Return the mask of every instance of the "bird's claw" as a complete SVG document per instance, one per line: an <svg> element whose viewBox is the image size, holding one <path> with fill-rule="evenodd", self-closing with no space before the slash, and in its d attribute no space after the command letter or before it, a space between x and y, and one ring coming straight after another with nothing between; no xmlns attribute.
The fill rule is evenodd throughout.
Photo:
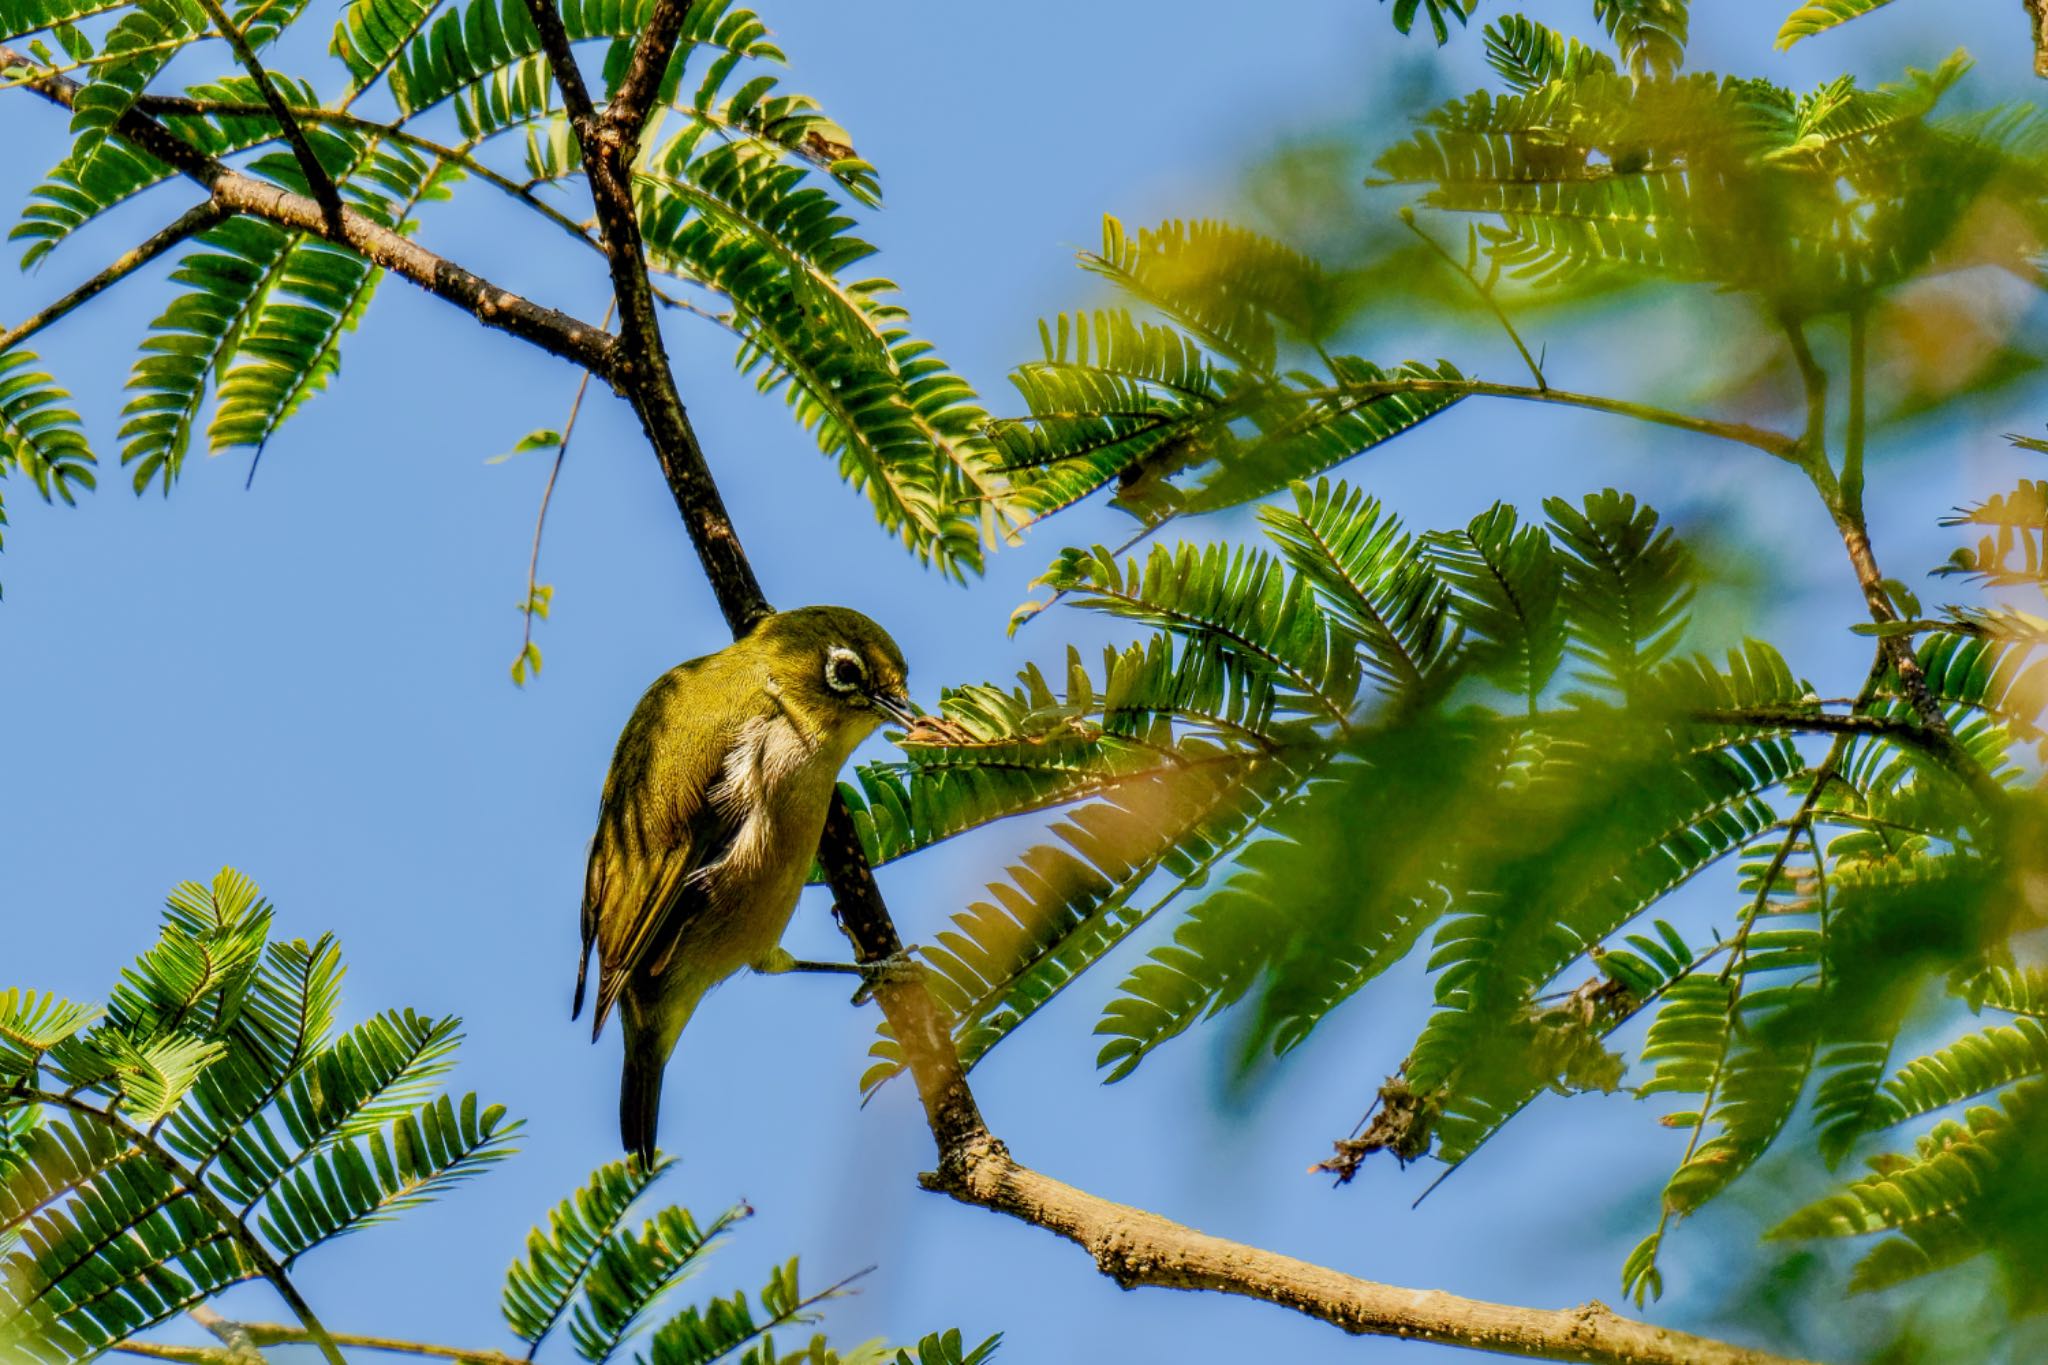
<svg viewBox="0 0 2048 1365"><path fill-rule="evenodd" d="M852 998L852 1004L862 1005L872 998L877 987L887 984L904 984L921 981L923 969L910 948L904 948L881 959L856 964L863 982Z"/></svg>

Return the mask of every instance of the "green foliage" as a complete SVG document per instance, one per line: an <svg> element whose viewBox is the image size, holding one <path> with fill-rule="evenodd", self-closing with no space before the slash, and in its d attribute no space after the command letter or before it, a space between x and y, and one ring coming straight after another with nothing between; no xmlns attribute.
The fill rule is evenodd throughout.
<svg viewBox="0 0 2048 1365"><path fill-rule="evenodd" d="M1559 81L1574 81L1614 70L1614 62L1605 53L1518 14L1507 16L1488 25L1485 31L1485 45L1488 62L1511 87L1525 93Z"/></svg>
<svg viewBox="0 0 2048 1365"><path fill-rule="evenodd" d="M1815 0L1791 12L1784 21L1777 36L1776 47L1786 49L1802 39L1823 32L1889 4L1892 0Z"/></svg>
<svg viewBox="0 0 2048 1365"><path fill-rule="evenodd" d="M610 1163L595 1170L587 1184L562 1202L550 1215L548 1229L535 1228L528 1236L525 1256L508 1269L502 1304L503 1315L517 1337L536 1348L571 1307L591 1270L631 1206L672 1163L664 1160L649 1169L629 1160Z"/></svg>
<svg viewBox="0 0 2048 1365"><path fill-rule="evenodd" d="M1465 378L1450 364L1412 362L1388 369L1322 348L1344 314L1343 292L1317 262L1266 237L1220 223L1171 221L1132 236L1114 217L1105 218L1102 250L1083 257L1083 265L1161 319L1154 321L1123 308L1061 315L1040 325L1043 358L1012 373L1029 415L999 420L990 427L1019 508L1040 519L1114 483L1114 504L1149 524L1176 514L1212 511L1250 501L1315 476L1410 429L1454 404L1464 393Z"/></svg>
<svg viewBox="0 0 2048 1365"><path fill-rule="evenodd" d="M739 338L737 364L766 392L780 393L849 483L869 497L882 524L918 556L956 578L979 571L985 547L1012 536L1020 519L973 392L915 332L888 281L850 273L872 250L854 235L851 212L880 202L876 172L812 98L779 87L782 53L752 10L723 0L689 6L633 175L650 266L691 286L690 299L662 290L662 302L710 319ZM348 75L342 98L324 103L311 83L275 72L272 79L350 207L374 223L411 234L415 210L471 182L489 185L515 210L543 214L558 228L574 222L548 199L581 178L580 158L524 0L349 0L328 49ZM244 217L206 233L173 272L181 290L145 339L119 436L136 489L173 484L203 423L208 450L265 449L282 425L339 373L342 341L367 311L382 272L350 249ZM114 130L181 52L213 31L197 0L133 0L120 6L77 91L73 149L38 190L15 231L32 265L91 220L173 177L168 167ZM196 153L217 158L271 146L247 171L304 194L304 175L250 77L236 73L185 90L198 105L148 113ZM62 394L45 383L44 397L0 421L11 448L25 439L14 418L39 413L19 465L65 497L92 484L84 444L60 421ZM605 81L617 80L652 0L571 0L559 7L571 43L606 43ZM241 0L229 16L259 48L300 18L300 0ZM46 0L15 0L4 26L22 32L54 26L62 37L91 12ZM396 113L383 124L350 108L376 89L388 94Z"/></svg>
<svg viewBox="0 0 2048 1365"><path fill-rule="evenodd" d="M407 1013L383 1016L335 1040L330 1037L342 968L332 940L269 942L272 914L252 883L230 869L208 884L186 883L172 894L156 944L125 970L100 1023L87 1030L97 1010L15 990L0 996L0 1060L11 1086L0 1098L11 1151L0 1186L0 1229L13 1241L0 1282L0 1348L33 1350L38 1359L85 1359L237 1282L262 1276L334 1236L387 1218L506 1154L515 1125L470 1094L458 1102L429 1092L454 1043L454 1021L431 1024Z"/></svg>
<svg viewBox="0 0 2048 1365"><path fill-rule="evenodd" d="M0 1356L83 1362L243 1281L266 1278L283 1287L301 1255L337 1236L393 1218L504 1157L519 1125L475 1097L436 1093L459 1039L456 1023L396 1009L335 1034L343 967L335 941L271 940L272 910L247 878L226 869L211 884L185 883L172 893L156 944L125 971L105 1011L14 987L0 993ZM672 1162L644 1170L634 1161L602 1166L533 1233L505 1278L503 1313L518 1338L536 1349L561 1323L589 1365L606 1365L637 1334L658 1327L641 1360L708 1360L743 1349L763 1363L790 1359L875 1365L891 1356L878 1342L841 1357L816 1336L799 1358L774 1355L769 1331L805 1322L845 1285L801 1291L794 1259L774 1269L755 1309L741 1293L664 1317L666 1297L751 1209L741 1205L700 1226L686 1208L662 1207L628 1228L628 1212ZM956 1331L925 1338L916 1358L931 1365L981 1365L995 1340L967 1352Z"/></svg>
<svg viewBox="0 0 2048 1365"><path fill-rule="evenodd" d="M1440 45L1446 43L1450 36L1449 21L1454 19L1460 26L1464 25L1477 5L1477 0L1393 0L1392 17L1397 30L1405 34L1411 32L1417 13L1423 13L1427 18L1436 41Z"/></svg>
<svg viewBox="0 0 2048 1365"><path fill-rule="evenodd" d="M68 505L74 503L77 490L95 487L94 458L81 431L78 415L70 408L70 395L39 369L37 357L25 349L0 350L0 476L12 470L28 478L46 501L59 497ZM6 526L4 505L0 505L0 531Z"/></svg>
<svg viewBox="0 0 2048 1365"><path fill-rule="evenodd" d="M1702 282L1754 294L1774 315L1798 317L1839 309L1952 260L1946 252L1960 248L1972 263L2024 272L2009 245L1956 238L1965 215L1996 211L2032 223L2040 212L2041 142L2032 115L1938 117L1935 106L1968 66L1960 54L1932 72L1911 72L1905 81L1864 92L1845 77L1804 96L1757 80L1669 74L1683 28L1682 6L1614 3L1601 8L1638 79L1624 79L1591 58L1573 59L1567 40L1531 26L1500 30L1494 57L1515 93L1476 92L1428 113L1418 134L1386 151L1377 163L1384 183L1416 187L1422 206L1477 217L1484 249L1497 268L1566 289L1659 279Z"/></svg>

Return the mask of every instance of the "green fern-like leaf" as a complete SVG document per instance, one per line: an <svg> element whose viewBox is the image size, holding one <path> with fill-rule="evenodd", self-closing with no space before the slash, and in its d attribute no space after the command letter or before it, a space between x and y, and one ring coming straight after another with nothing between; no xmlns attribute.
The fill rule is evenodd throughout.
<svg viewBox="0 0 2048 1365"><path fill-rule="evenodd" d="M1689 30L1689 0L1594 0L1594 13L1617 46L1627 69L1633 74L1669 77L1682 63Z"/></svg>
<svg viewBox="0 0 2048 1365"><path fill-rule="evenodd" d="M1289 573L1271 556L1219 546L1182 546L1177 550L1155 547L1143 564L1121 561L1101 546L1090 552L1068 550L1037 582L1070 595L1077 605L1149 624L1217 651L1228 665L1273 688L1280 705L1340 722L1347 720L1358 690L1360 666L1349 634L1318 611L1310 579Z"/></svg>
<svg viewBox="0 0 2048 1365"><path fill-rule="evenodd" d="M1789 48L1800 40L1828 30L1889 4L1892 0L1816 0L1791 12L1784 21L1777 35L1775 46L1781 50Z"/></svg>
<svg viewBox="0 0 2048 1365"><path fill-rule="evenodd" d="M155 321L127 386L134 392L124 409L122 463L131 467L136 492L160 481L167 492L180 472L210 379L230 362L248 323L281 276L293 242L293 234L255 219L237 217L199 237L199 249L185 256L170 278L186 288Z"/></svg>
<svg viewBox="0 0 2048 1365"><path fill-rule="evenodd" d="M1316 586L1318 596L1355 639L1370 676L1391 694L1423 694L1438 685L1457 652L1459 639L1448 612L1449 588L1417 542L1402 532L1398 519L1384 514L1376 499L1321 479L1313 486L1295 485L1296 509L1261 508L1260 520L1288 563Z"/></svg>
<svg viewBox="0 0 2048 1365"><path fill-rule="evenodd" d="M1574 638L1569 652L1588 666L1580 676L1625 698L1637 693L1647 672L1670 656L1682 634L1693 591L1689 557L1668 527L1659 527L1656 514L1629 495L1610 490L1586 497L1582 510L1554 497L1544 503L1558 547L1564 550L1565 602Z"/></svg>
<svg viewBox="0 0 2048 1365"><path fill-rule="evenodd" d="M1559 80L1577 80L1592 74L1614 71L1613 61L1604 53L1518 14L1508 15L1488 25L1485 31L1485 45L1488 62L1512 88L1525 93Z"/></svg>
<svg viewBox="0 0 2048 1365"><path fill-rule="evenodd" d="M237 447L262 448L279 426L324 387L340 367L340 339L355 328L366 310L383 273L358 254L302 238L278 264L263 297L240 330L231 363L218 379L218 404L207 435L215 454ZM395 145L377 148L341 183L356 209L372 221L404 233L410 226L409 215L420 202L441 192L448 172L410 148ZM287 158L276 157L258 166L290 184L299 168ZM356 161L357 150L344 144L333 155L344 164Z"/></svg>
<svg viewBox="0 0 2048 1365"><path fill-rule="evenodd" d="M642 1328L670 1290L695 1270L699 1260L748 1209L732 1209L701 1229L686 1209L665 1208L635 1232L613 1232L597 1249L584 1280L582 1299L575 1307L568 1331L579 1355L591 1365L603 1365Z"/></svg>
<svg viewBox="0 0 2048 1365"><path fill-rule="evenodd" d="M1396 29L1403 34L1411 33L1418 12L1427 18L1436 42L1440 46L1448 42L1450 37L1450 21L1455 20L1462 28L1477 5L1477 0L1392 0L1392 17Z"/></svg>
<svg viewBox="0 0 2048 1365"><path fill-rule="evenodd" d="M1497 503L1461 530L1425 536L1425 546L1450 589L1452 610L1465 633L1465 656L1469 665L1535 707L1562 660L1566 637L1562 562L1550 537L1539 527L1521 526L1512 507Z"/></svg>
<svg viewBox="0 0 2048 1365"><path fill-rule="evenodd" d="M43 1053L78 1034L101 1013L99 1007L71 1002L49 993L10 988L0 992L0 1076L19 1078L33 1071Z"/></svg>
<svg viewBox="0 0 2048 1365"><path fill-rule="evenodd" d="M74 97L71 129L75 139L72 155L78 162L89 164L114 127L149 81L169 62L177 49L210 31L205 11L191 0L135 0L106 36L101 48L102 59Z"/></svg>
<svg viewBox="0 0 2048 1365"><path fill-rule="evenodd" d="M1884 1084L1884 1098L1872 1116L1871 1128L1887 1126L1998 1090L2009 1085L2048 1073L2048 1025L2024 1015L2009 1025L1999 1025L1968 1035L1908 1063Z"/></svg>
<svg viewBox="0 0 2048 1365"><path fill-rule="evenodd" d="M620 1226L629 1207L674 1163L662 1159L649 1168L632 1161L613 1162L598 1168L584 1186L552 1210L546 1232L537 1227L528 1235L525 1256L508 1268L501 1309L516 1336L536 1348L569 1311L604 1246Z"/></svg>
<svg viewBox="0 0 2048 1365"><path fill-rule="evenodd" d="M322 1241L386 1220L437 1195L441 1191L511 1153L509 1141L520 1125L505 1120L503 1106L483 1106L472 1093L455 1104L444 1095L360 1138L339 1141L319 1151L295 1167L265 1198L255 1224L286 1264Z"/></svg>
<svg viewBox="0 0 2048 1365"><path fill-rule="evenodd" d="M28 478L45 500L58 499L72 505L78 491L95 487L94 460L68 393L38 368L38 359L32 352L17 348L0 353L0 475L11 467Z"/></svg>

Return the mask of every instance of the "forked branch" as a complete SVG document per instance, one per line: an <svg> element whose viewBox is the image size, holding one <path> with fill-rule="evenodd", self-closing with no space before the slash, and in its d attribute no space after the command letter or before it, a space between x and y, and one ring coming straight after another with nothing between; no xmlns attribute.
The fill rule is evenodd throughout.
<svg viewBox="0 0 2048 1365"><path fill-rule="evenodd" d="M603 330L506 290L352 209L344 207L335 226L315 199L234 169L190 145L160 121L131 109L116 122L114 131L126 141L207 189L220 208L273 222L341 245L474 315L482 324L509 333L608 378L614 361L614 338ZM79 86L67 77L39 71L36 63L18 51L0 44L0 70L25 69L24 85L66 109L72 108Z"/></svg>

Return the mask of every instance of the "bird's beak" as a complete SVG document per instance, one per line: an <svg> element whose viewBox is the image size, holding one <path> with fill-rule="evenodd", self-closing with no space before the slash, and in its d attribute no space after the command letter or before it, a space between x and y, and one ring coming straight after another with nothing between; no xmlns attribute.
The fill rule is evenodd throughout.
<svg viewBox="0 0 2048 1365"><path fill-rule="evenodd" d="M907 729L915 725L917 717L907 696L901 693L872 692L868 694L870 700L875 706Z"/></svg>

